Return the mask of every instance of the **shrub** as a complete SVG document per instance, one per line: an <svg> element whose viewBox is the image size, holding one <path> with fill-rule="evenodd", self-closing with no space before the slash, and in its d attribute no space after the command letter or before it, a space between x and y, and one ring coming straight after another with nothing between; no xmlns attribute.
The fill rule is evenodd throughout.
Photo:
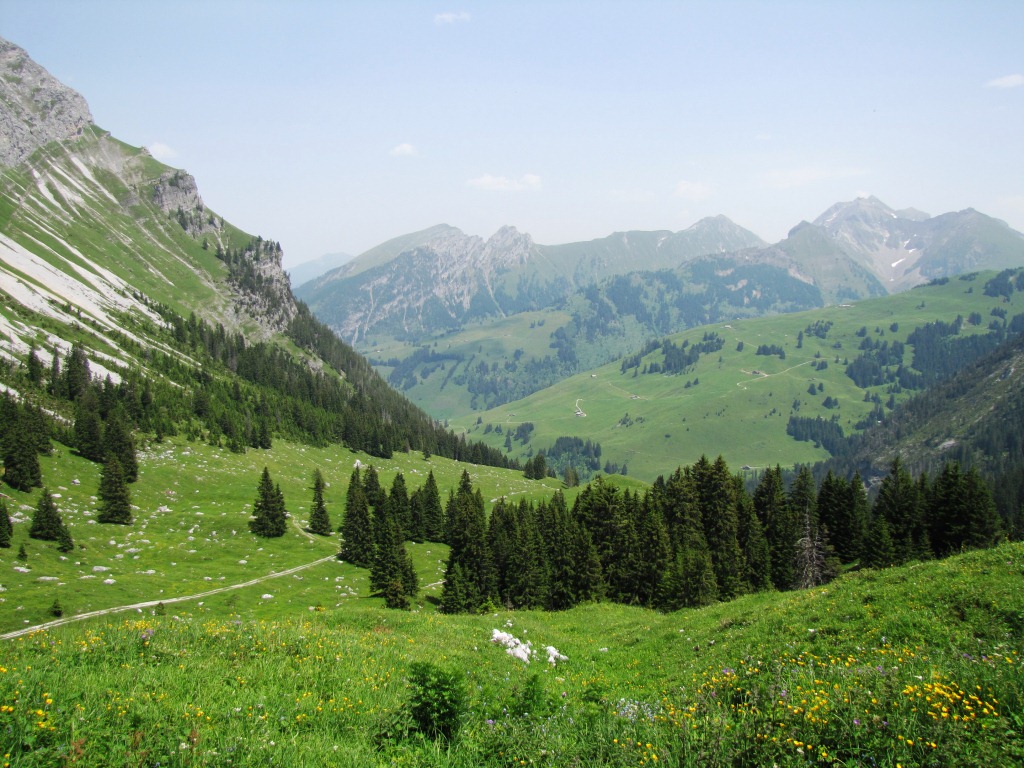
<svg viewBox="0 0 1024 768"><path fill-rule="evenodd" d="M466 709L466 696L461 672L455 671L447 671L430 662L414 662L410 667L410 677L411 695L409 705L409 710L417 730L434 739L440 737L450 741L457 734Z"/></svg>

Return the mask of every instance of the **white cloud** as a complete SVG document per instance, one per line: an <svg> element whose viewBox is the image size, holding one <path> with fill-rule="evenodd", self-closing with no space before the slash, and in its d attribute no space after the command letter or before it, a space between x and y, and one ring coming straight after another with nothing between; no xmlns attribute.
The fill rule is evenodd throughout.
<svg viewBox="0 0 1024 768"><path fill-rule="evenodd" d="M711 194L711 188L705 183L682 180L676 185L674 193L676 196L681 197L694 202L706 200Z"/></svg>
<svg viewBox="0 0 1024 768"><path fill-rule="evenodd" d="M467 186L490 191L521 191L541 188L541 178L534 174L525 174L518 179L511 179L507 177L486 174L466 181Z"/></svg>
<svg viewBox="0 0 1024 768"><path fill-rule="evenodd" d="M808 166L806 167L772 171L767 174L766 181L768 186L777 189L788 189L805 186L824 181L836 180L866 175L868 171L858 168L838 168L823 166Z"/></svg>
<svg viewBox="0 0 1024 768"><path fill-rule="evenodd" d="M390 150L389 154L393 157L404 157L417 155L417 150L411 143L401 143Z"/></svg>
<svg viewBox="0 0 1024 768"><path fill-rule="evenodd" d="M177 152L167 144L158 141L150 144L147 148L152 156L156 159L162 162L167 162L177 157Z"/></svg>
<svg viewBox="0 0 1024 768"><path fill-rule="evenodd" d="M989 88L995 88L1004 89L1024 86L1024 74L1017 73L1001 77L988 81L985 85Z"/></svg>
<svg viewBox="0 0 1024 768"><path fill-rule="evenodd" d="M459 12L448 12L435 15L434 20L436 25L452 24L460 22L468 22L471 18L469 13L464 11Z"/></svg>

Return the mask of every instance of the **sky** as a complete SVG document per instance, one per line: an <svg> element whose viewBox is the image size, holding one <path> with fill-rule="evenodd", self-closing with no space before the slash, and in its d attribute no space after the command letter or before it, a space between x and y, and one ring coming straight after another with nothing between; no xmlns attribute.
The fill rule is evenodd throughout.
<svg viewBox="0 0 1024 768"><path fill-rule="evenodd" d="M545 245L594 239L622 230L683 230L706 216L722 214L773 243L836 203L872 194L896 209L911 207L935 214L972 207L1024 231L1024 2L946 1L601 2L320 1L234 2L227 0L0 0L0 33L87 99L97 126L194 176L206 205L246 232L282 243L285 268L334 252L357 254L394 237L444 223L485 238L511 224Z"/></svg>

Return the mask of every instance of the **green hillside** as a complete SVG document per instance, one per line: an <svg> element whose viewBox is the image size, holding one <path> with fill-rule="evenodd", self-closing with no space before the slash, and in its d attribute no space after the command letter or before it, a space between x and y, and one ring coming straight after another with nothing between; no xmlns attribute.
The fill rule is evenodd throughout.
<svg viewBox="0 0 1024 768"><path fill-rule="evenodd" d="M323 567L226 597L142 611L39 632L0 644L0 743L8 765L374 765L711 765L1012 765L1024 759L1022 636L1024 548L1015 544L940 561L846 576L824 588L785 594L760 594L704 609L664 614L604 603L553 614L521 612L468 617L386 611L357 598L335 599L334 581L348 573ZM526 665L492 641L495 631L532 642L537 654ZM290 581L297 595L283 611L280 590ZM564 658L547 664L547 645Z"/></svg>
<svg viewBox="0 0 1024 768"><path fill-rule="evenodd" d="M672 375L651 371L665 366L665 352L660 348L571 377L524 399L481 413L469 413L451 418L451 425L494 446L504 446L512 457L526 457L551 448L559 436L575 436L601 444L601 462L648 481L680 464L692 463L703 453L722 454L732 466L756 468L822 460L830 455L820 441L799 442L786 434L791 416L833 422L848 435L865 427L872 413L908 398L913 390L894 381L860 387L847 373L850 364L865 353L864 345L905 344L900 360L910 374L915 346L906 342L915 329L937 321L952 325L958 316L964 319L957 338L988 334L1024 309L1018 293L987 295L984 288L995 275L988 273L944 281L902 294L792 314L714 324L669 337L676 347L699 344L708 333L720 340L721 348ZM758 354L759 346L785 354ZM532 424L524 443L522 424ZM896 362L886 367L895 376Z"/></svg>

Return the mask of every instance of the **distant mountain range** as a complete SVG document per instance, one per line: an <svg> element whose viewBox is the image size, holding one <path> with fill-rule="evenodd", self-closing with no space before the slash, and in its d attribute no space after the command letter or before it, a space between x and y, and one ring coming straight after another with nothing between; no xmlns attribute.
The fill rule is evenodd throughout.
<svg viewBox="0 0 1024 768"><path fill-rule="evenodd" d="M1024 264L1024 236L999 221L971 209L932 217L914 209L894 210L872 196L834 205L812 222L800 222L783 241L770 245L723 216L705 219L683 231L629 231L593 241L550 246L539 244L513 227L504 227L486 241L444 224L392 240L301 286L296 294L349 343L364 342L372 333L411 339L460 328L466 322L556 306L582 289L613 276L663 270L676 270L684 283L692 281L692 264L729 257L731 270L754 265L772 266L818 290L823 305L899 292L930 280L982 269L998 269Z"/></svg>
<svg viewBox="0 0 1024 768"><path fill-rule="evenodd" d="M352 255L345 253L330 253L317 258L299 264L286 270L293 286L299 286L341 266L352 259Z"/></svg>

